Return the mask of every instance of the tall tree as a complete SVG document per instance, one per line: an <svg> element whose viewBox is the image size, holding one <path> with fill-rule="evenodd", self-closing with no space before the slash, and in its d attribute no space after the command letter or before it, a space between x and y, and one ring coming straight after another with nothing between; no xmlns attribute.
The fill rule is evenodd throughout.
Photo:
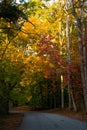
<svg viewBox="0 0 87 130"><path fill-rule="evenodd" d="M86 46L86 42L85 37L86 39L85 34L86 32L85 27L86 29L85 23L86 19L85 12L85 3L86 5L85 1L86 2L85 0L79 1L76 2L76 4L74 0L71 0L72 13L76 21L78 30L78 44L79 48L80 62L81 75L82 79L84 93L84 97L86 109L86 113L87 111L87 57ZM78 5L78 7L80 11L80 17L78 14L76 5L77 7Z"/></svg>
<svg viewBox="0 0 87 130"><path fill-rule="evenodd" d="M67 44L66 42L67 46L67 53L68 67L68 87L69 101L69 109L71 109L71 94L70 90L71 86L71 82L70 77L71 74L70 71L71 73L70 68L71 59L70 52L70 39L69 26L69 20L68 7L69 6L68 3L70 1L66 0L66 34L67 42L66 40Z"/></svg>

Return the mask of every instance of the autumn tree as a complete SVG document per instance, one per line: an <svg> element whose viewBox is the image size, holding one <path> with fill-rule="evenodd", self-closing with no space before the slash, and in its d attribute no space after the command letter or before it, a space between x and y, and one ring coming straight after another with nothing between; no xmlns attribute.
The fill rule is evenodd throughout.
<svg viewBox="0 0 87 130"><path fill-rule="evenodd" d="M87 53L86 50L86 39L85 41L86 37L86 16L85 11L86 5L86 1L82 0L83 1L71 1L72 13L76 21L76 23L78 31L78 41L79 45L78 43L79 48L80 62L81 75L82 79L84 93L84 97L85 101L86 110L87 112L87 59L86 61L87 57L86 59L87 54L85 53Z"/></svg>
<svg viewBox="0 0 87 130"><path fill-rule="evenodd" d="M83 69L86 70L86 37L85 34L86 29L84 29L86 22L86 13L85 15L86 7L85 9L86 4L81 1L60 1L54 2L49 4L49 1L45 1L39 0L38 1L32 0L26 3L25 1L20 2L19 4L14 1L2 0L0 3L0 35L0 73L1 71L0 78L0 99L3 95L3 102L1 102L0 105L3 106L3 103L7 99L15 104L16 101L20 106L24 103L29 105L33 108L39 108L37 109L48 108L54 108L59 107L63 108L67 106L68 102L73 107L75 111L79 109L82 104L83 100L83 94L81 79L81 73L85 84L86 71L82 71ZM78 37L80 41L79 48L77 44ZM77 27L78 29L78 36L77 33ZM9 10L3 10L5 8ZM6 96L4 91L6 90ZM11 8L8 9L9 5ZM69 99L68 96L68 91L69 93ZM5 112L9 111L7 109ZM81 67L81 71L80 70Z"/></svg>

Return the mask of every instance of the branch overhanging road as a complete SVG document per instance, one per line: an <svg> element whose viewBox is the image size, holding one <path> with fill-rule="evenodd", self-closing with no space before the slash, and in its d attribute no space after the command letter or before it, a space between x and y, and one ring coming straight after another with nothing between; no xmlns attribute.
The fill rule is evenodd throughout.
<svg viewBox="0 0 87 130"><path fill-rule="evenodd" d="M18 129L19 130L87 130L87 122L83 122L78 120L63 116L54 114L45 113L33 112L29 112L31 113L26 113L24 114L24 118L21 125Z"/></svg>

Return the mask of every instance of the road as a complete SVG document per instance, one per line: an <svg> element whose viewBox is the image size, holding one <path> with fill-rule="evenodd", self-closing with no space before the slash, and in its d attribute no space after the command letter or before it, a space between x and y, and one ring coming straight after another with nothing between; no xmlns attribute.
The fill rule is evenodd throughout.
<svg viewBox="0 0 87 130"><path fill-rule="evenodd" d="M46 113L30 112L32 113L26 113L24 114L24 118L21 125L18 129L19 130L87 130L87 124L86 122L82 122L78 120L74 119L59 115Z"/></svg>

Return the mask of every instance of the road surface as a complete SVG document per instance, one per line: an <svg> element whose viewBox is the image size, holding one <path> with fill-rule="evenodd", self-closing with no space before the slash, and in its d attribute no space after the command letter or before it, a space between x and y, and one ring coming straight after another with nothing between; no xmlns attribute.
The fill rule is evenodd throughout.
<svg viewBox="0 0 87 130"><path fill-rule="evenodd" d="M26 113L24 114L24 118L21 125L18 129L19 130L87 130L87 124L86 122L82 122L78 120L74 119L59 115L46 113L30 112L32 113Z"/></svg>

